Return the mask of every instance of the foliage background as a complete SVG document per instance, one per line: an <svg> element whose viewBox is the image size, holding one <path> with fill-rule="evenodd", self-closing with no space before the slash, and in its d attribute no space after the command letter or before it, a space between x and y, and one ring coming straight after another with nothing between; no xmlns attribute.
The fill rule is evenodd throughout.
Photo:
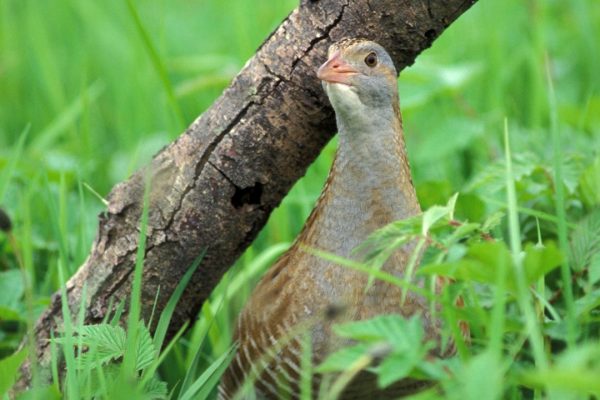
<svg viewBox="0 0 600 400"><path fill-rule="evenodd" d="M115 183L123 180L178 134L211 104L264 39L295 6L296 1L142 0L134 3L112 0L82 2L74 0L32 1L2 0L0 4L0 206L11 216L14 236L0 232L0 359L12 353L22 338L26 327L48 302L49 296L60 287L59 262L70 276L86 258L97 227L97 216L104 206L94 191L104 197ZM586 302L585 315L576 325L588 327L577 337L581 348L598 346L597 331L600 266L594 211L600 204L600 2L593 0L481 0L445 32L398 80L412 172L423 208L446 203L453 193L460 192L456 217L462 220L481 221L496 211L507 211L504 171L503 124L507 118L514 162L520 229L518 242L560 241L560 225L567 226L570 244L558 243L575 279L575 299ZM260 274L297 234L319 194L335 151L335 139L273 214L266 228L217 290L191 330L180 339L163 362L159 374L172 389L182 379L200 348L200 371L228 349L232 321ZM132 9L137 13L168 76L161 77L132 18ZM558 292L555 306L561 315L568 315L562 304L560 275L558 271L547 274L548 299ZM511 235L506 217L492 234L508 243ZM545 333L546 340L563 344L565 335ZM587 250L577 253L580 237L588 235ZM505 387L504 391L518 397L531 392ZM28 284L22 281L18 263L23 265ZM547 68L556 94L550 95ZM556 179L557 166L562 170L562 179ZM557 187L565 196L557 202Z"/></svg>

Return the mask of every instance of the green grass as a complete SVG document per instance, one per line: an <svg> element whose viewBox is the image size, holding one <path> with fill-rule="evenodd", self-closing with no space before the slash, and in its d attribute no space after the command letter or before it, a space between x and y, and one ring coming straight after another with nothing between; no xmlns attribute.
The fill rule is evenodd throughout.
<svg viewBox="0 0 600 400"><path fill-rule="evenodd" d="M481 0L400 76L399 83L407 143L414 179L423 209L447 203L454 193L460 193L453 218L478 225L477 229L454 240L455 230L440 225L432 233L440 248L428 260L432 269L451 266L461 273L444 298L447 305L460 292L468 306L442 315L446 320L469 319L473 336L472 344L460 349L460 355L448 368L455 382L442 376L434 377L449 397L476 398L483 391L491 398L585 398L586 393L598 393L600 306L600 181L600 2L593 0ZM44 2L5 0L0 3L0 206L12 217L13 233L0 233L0 360L12 354L25 334L26 328L49 302L49 298L86 258L97 228L97 215L105 207L100 197L146 162L211 104L264 39L295 6L296 1L117 1L85 2L70 0ZM157 375L175 395L192 387L203 393L230 354L232 322L264 270L293 241L318 196L336 148L333 140L272 216L268 224L206 303L196 323L160 357ZM466 270L488 256L505 254L503 249L479 243L487 219L497 211L505 215L488 234L510 246L515 262L498 263L496 273L483 283ZM504 266L543 271L533 286L521 281L513 293L515 275ZM0 371L13 371L12 365L27 355L21 353L0 362ZM66 385L70 399L86 395L90 388ZM4 388L15 374L0 374L0 388ZM538 258L555 250L561 253L560 260ZM530 248L538 242L547 246L539 255ZM141 331L134 311L131 324L135 333ZM510 150L505 149L504 129L510 136ZM81 329L80 321L72 320L69 329ZM22 268L27 280L14 273ZM348 266L368 271L364 264ZM130 347L137 337L130 331ZM48 388L39 398L57 390ZM370 272L376 280L386 276ZM74 366L80 358L66 360ZM448 327L446 336L457 335ZM131 369L131 353L125 359Z"/></svg>

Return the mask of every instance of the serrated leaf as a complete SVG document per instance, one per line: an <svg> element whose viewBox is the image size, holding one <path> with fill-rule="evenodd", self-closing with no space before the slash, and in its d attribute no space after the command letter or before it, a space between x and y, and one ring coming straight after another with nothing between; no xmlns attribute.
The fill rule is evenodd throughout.
<svg viewBox="0 0 600 400"><path fill-rule="evenodd" d="M464 367L460 369L455 381L456 386L454 391L455 397L462 400L497 399L501 398L503 389L502 374L503 368L499 360L496 355L490 352L484 352L472 358Z"/></svg>
<svg viewBox="0 0 600 400"><path fill-rule="evenodd" d="M481 230L484 232L489 232L501 223L502 219L503 219L505 214L503 212L497 211L491 215L486 219L482 225Z"/></svg>
<svg viewBox="0 0 600 400"><path fill-rule="evenodd" d="M568 349L558 356L552 367L542 370L533 370L525 372L521 375L521 381L529 386L566 390L572 393L578 393L586 398L592 394L600 395L600 381L597 376L600 376L600 347L595 343L587 343Z"/></svg>
<svg viewBox="0 0 600 400"><path fill-rule="evenodd" d="M576 271L583 271L585 268L592 267L592 261L597 260L600 253L600 209L593 212L581 220L571 234L569 250L570 263Z"/></svg>
<svg viewBox="0 0 600 400"><path fill-rule="evenodd" d="M345 347L329 355L316 369L316 371L322 373L343 371L353 364L361 357L368 353L370 345L364 343L352 346Z"/></svg>
<svg viewBox="0 0 600 400"><path fill-rule="evenodd" d="M449 219L453 219L453 215L458 193L455 193L449 200L446 206L433 206L424 212L422 216L422 230L421 232L423 236L427 236L427 235L434 224L446 216Z"/></svg>
<svg viewBox="0 0 600 400"><path fill-rule="evenodd" d="M13 310L17 310L20 300L23 295L24 291L23 278L20 270L9 270L0 272L0 306Z"/></svg>
<svg viewBox="0 0 600 400"><path fill-rule="evenodd" d="M5 321L26 321L25 316L21 313L16 310L2 306L0 306L0 320Z"/></svg>
<svg viewBox="0 0 600 400"><path fill-rule="evenodd" d="M119 326L114 326L107 324L100 324L96 325L85 325L75 330L77 336L74 343L79 343L84 347L90 350L83 353L79 356L79 365L80 369L96 368L108 362L121 358L124 354L126 342L126 334L124 329ZM58 338L53 340L58 343L65 343L64 338Z"/></svg>
<svg viewBox="0 0 600 400"><path fill-rule="evenodd" d="M503 242L486 242L484 243L475 243L468 248L466 256L461 260L453 262L428 265L419 269L418 274L447 276L457 280L475 281L492 284L496 281L498 274L498 269L502 269L508 271L512 263L509 251Z"/></svg>
<svg viewBox="0 0 600 400"><path fill-rule="evenodd" d="M378 383L382 388L405 377L413 371L424 359L433 345L423 341L423 329L421 319L417 316L410 319L406 319L399 315L382 315L368 320L351 322L334 326L334 332L340 336L357 341L358 344L344 348L332 354L316 369L320 372L335 372L347 370L350 366L355 365L361 358L366 357L378 359L384 358L380 364L372 369L378 376Z"/></svg>
<svg viewBox="0 0 600 400"><path fill-rule="evenodd" d="M106 324L99 324L95 325L86 325L74 331L81 336L81 343L85 346L95 346L100 349L117 354L123 352L124 350L126 338L126 331L120 326L113 326Z"/></svg>
<svg viewBox="0 0 600 400"><path fill-rule="evenodd" d="M485 202L478 196L472 193L461 193L456 205L456 208L455 212L458 219L472 221L480 221L484 218L485 214L486 208Z"/></svg>
<svg viewBox="0 0 600 400"><path fill-rule="evenodd" d="M144 369L150 365L154 360L157 355L157 352L154 346L153 340L148 330L144 325L140 323L138 330L137 344L136 365L136 370L140 371Z"/></svg>
<svg viewBox="0 0 600 400"><path fill-rule="evenodd" d="M470 192L474 190L482 190L488 193L495 193L505 188L505 167L504 160L499 160L490 164L476 175L466 187L466 191ZM524 152L513 155L513 178L517 184L527 177L531 176L536 170L544 170L539 156L530 152Z"/></svg>
<svg viewBox="0 0 600 400"><path fill-rule="evenodd" d="M600 252L599 252L592 255L589 266L588 273L590 284L594 285L600 281Z"/></svg>
<svg viewBox="0 0 600 400"><path fill-rule="evenodd" d="M503 242L485 242L483 243L475 243L468 248L467 253L463 259L452 262L428 265L419 269L418 274L447 276L457 280L474 281L490 284L495 284L498 277L498 271L503 269L507 275L507 289L516 292L516 282L515 271L510 253L506 246ZM560 265L563 258L561 253L553 242L548 242L543 248L537 248L534 244L529 244L525 247L523 266L527 284L533 284L540 278Z"/></svg>
<svg viewBox="0 0 600 400"><path fill-rule="evenodd" d="M143 389L144 399L151 400L163 400L168 398L168 388L166 382L162 381L155 377L151 378Z"/></svg>
<svg viewBox="0 0 600 400"><path fill-rule="evenodd" d="M120 326L104 323L93 325L85 325L75 330L76 335L75 342L81 345L85 351L78 357L80 369L96 368L109 362L121 359L124 355L127 343L126 331ZM151 335L147 328L140 322L137 339L136 350L136 370L142 370L150 365L154 360L157 354ZM64 344L65 338L55 338L54 342Z"/></svg>
<svg viewBox="0 0 600 400"><path fill-rule="evenodd" d="M27 356L27 348L25 348L5 358L0 360L0 397L6 393L10 389L14 383L17 377L19 368Z"/></svg>
<svg viewBox="0 0 600 400"><path fill-rule="evenodd" d="M414 317L408 320L399 315L382 315L371 319L340 324L333 327L334 332L339 336L372 344L383 341L387 342L392 345L395 349L403 349L422 343L423 334L420 317Z"/></svg>
<svg viewBox="0 0 600 400"><path fill-rule="evenodd" d="M597 157L592 165L587 168L582 174L579 181L581 197L582 199L588 207L595 207L600 206L600 157Z"/></svg>
<svg viewBox="0 0 600 400"><path fill-rule="evenodd" d="M553 242L546 242L542 248L540 248L530 243L525 247L525 256L523 262L523 267L525 270L527 282L529 284L533 284L540 278L559 266L563 260L562 254Z"/></svg>
<svg viewBox="0 0 600 400"><path fill-rule="evenodd" d="M575 309L576 315L580 318L585 316L594 309L600 306L600 289L596 289L581 297L575 301Z"/></svg>
<svg viewBox="0 0 600 400"><path fill-rule="evenodd" d="M39 399L48 400L59 400L64 398L60 391L57 387L57 385L49 385L47 386L41 386L32 388L24 392L19 393L16 398L18 400L41 400Z"/></svg>
<svg viewBox="0 0 600 400"><path fill-rule="evenodd" d="M407 377L423 360L426 353L421 347L415 347L410 351L401 353L397 352L392 354L384 360L375 370L378 376L378 386L384 388L395 382Z"/></svg>

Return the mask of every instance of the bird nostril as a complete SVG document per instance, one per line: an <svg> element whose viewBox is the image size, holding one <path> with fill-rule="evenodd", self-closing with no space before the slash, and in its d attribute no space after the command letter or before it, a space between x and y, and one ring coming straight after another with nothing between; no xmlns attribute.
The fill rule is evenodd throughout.
<svg viewBox="0 0 600 400"><path fill-rule="evenodd" d="M332 69L335 69L339 68L339 64L337 63L335 63L332 65Z"/></svg>

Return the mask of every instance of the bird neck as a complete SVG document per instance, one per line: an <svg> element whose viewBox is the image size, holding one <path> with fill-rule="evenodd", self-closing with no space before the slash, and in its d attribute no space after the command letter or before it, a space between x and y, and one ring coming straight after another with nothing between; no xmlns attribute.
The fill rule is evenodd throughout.
<svg viewBox="0 0 600 400"><path fill-rule="evenodd" d="M395 105L388 108L380 108L352 113L337 113L337 121L339 133L339 148L325 187L299 241L305 245L322 249L344 256L350 256L353 249L364 241L373 231L394 221L412 216L420 212L408 165L398 107Z"/></svg>

